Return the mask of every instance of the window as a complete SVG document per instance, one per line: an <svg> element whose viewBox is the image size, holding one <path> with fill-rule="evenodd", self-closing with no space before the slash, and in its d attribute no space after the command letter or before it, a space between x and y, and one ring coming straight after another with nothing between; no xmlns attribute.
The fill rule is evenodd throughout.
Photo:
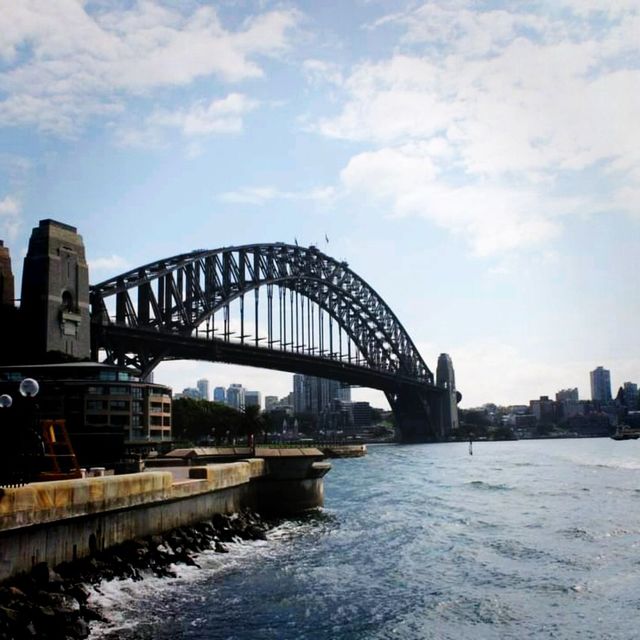
<svg viewBox="0 0 640 640"><path fill-rule="evenodd" d="M87 393L90 395L104 395L104 387L98 386L89 386L87 389Z"/></svg>
<svg viewBox="0 0 640 640"><path fill-rule="evenodd" d="M150 404L150 408L151 412L157 413L158 412L162 412L163 408L162 403L160 402L151 402Z"/></svg>
<svg viewBox="0 0 640 640"><path fill-rule="evenodd" d="M141 425L141 417L138 415L133 415L131 419L131 426L134 427L140 427Z"/></svg>
<svg viewBox="0 0 640 640"><path fill-rule="evenodd" d="M99 374L99 379L105 381L116 381L116 372L114 371L101 371Z"/></svg>
<svg viewBox="0 0 640 640"><path fill-rule="evenodd" d="M143 397L143 389L140 387L132 387L131 390L131 394L133 398L138 399L142 399Z"/></svg>
<svg viewBox="0 0 640 640"><path fill-rule="evenodd" d="M133 401L132 405L132 409L134 413L143 413L143 405L141 401Z"/></svg>
<svg viewBox="0 0 640 640"><path fill-rule="evenodd" d="M117 377L118 381L127 382L130 380L130 376L128 372L118 372Z"/></svg>
<svg viewBox="0 0 640 640"><path fill-rule="evenodd" d="M110 395L129 395L129 388L124 386L111 386L109 390Z"/></svg>
<svg viewBox="0 0 640 640"><path fill-rule="evenodd" d="M162 426L162 416L158 416L154 415L150 417L150 424L156 426Z"/></svg>
<svg viewBox="0 0 640 640"><path fill-rule="evenodd" d="M110 411L129 411L130 405L129 401L119 400L110 400Z"/></svg>
<svg viewBox="0 0 640 640"><path fill-rule="evenodd" d="M107 409L107 402L103 400L87 400L86 407L87 411L99 411Z"/></svg>

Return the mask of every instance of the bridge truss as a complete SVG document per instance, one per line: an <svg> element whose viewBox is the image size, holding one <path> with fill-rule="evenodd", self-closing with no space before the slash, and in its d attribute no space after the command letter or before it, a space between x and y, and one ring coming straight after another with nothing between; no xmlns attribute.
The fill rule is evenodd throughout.
<svg viewBox="0 0 640 640"><path fill-rule="evenodd" d="M384 390L397 415L404 406L410 414L420 410L425 417L433 414L433 398L442 392L407 332L383 299L345 263L331 258L315 248L275 243L199 250L150 263L91 287L92 346L94 359L139 369L146 377L161 360L184 358L233 362L328 377Z"/></svg>

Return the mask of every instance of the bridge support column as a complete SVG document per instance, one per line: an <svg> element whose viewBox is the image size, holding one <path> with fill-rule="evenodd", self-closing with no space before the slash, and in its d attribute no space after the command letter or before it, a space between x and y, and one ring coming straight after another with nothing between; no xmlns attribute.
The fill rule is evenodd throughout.
<svg viewBox="0 0 640 640"><path fill-rule="evenodd" d="M397 424L400 442L405 443L429 442L440 441L446 437L447 430L444 420L443 404L446 399L445 394L436 389L420 389L413 386L400 387L395 393L387 393L387 397L391 406Z"/></svg>
<svg viewBox="0 0 640 640"><path fill-rule="evenodd" d="M440 394L435 394L412 387L400 387L395 393L386 393L396 421L399 441L404 443L417 442L434 442L441 439L441 421Z"/></svg>

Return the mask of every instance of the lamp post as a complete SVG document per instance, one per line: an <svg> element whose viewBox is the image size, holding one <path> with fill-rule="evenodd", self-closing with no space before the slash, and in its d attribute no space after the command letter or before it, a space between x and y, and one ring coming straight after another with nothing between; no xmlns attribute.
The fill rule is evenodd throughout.
<svg viewBox="0 0 640 640"><path fill-rule="evenodd" d="M12 428L8 429L2 434L3 440L3 456L0 483L11 486L19 486L31 480L35 475L36 470L34 460L37 454L37 446L38 436L35 421L38 406L32 400L39 393L39 384L34 378L24 378L18 387L19 395L14 404L14 398L8 394L0 394L0 410L8 412L2 418L8 418L6 422L12 422Z"/></svg>

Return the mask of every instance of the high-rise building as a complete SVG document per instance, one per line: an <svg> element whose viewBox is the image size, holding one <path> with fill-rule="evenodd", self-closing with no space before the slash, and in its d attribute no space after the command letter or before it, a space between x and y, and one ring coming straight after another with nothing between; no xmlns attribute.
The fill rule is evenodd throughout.
<svg viewBox="0 0 640 640"><path fill-rule="evenodd" d="M226 391L224 387L219 386L214 388L213 394L213 398L214 402L225 404L226 402Z"/></svg>
<svg viewBox="0 0 640 640"><path fill-rule="evenodd" d="M244 387L240 384L231 384L227 390L227 405L236 409L240 411L243 411L245 407L245 391Z"/></svg>
<svg viewBox="0 0 640 640"><path fill-rule="evenodd" d="M245 401L244 400L245 408L251 406L256 406L261 407L261 392L257 391L250 391L246 390L244 395Z"/></svg>
<svg viewBox="0 0 640 640"><path fill-rule="evenodd" d="M307 405L305 394L305 376L301 374L293 374L293 396L294 414L300 414L305 413Z"/></svg>
<svg viewBox="0 0 640 640"><path fill-rule="evenodd" d="M637 410L639 406L639 402L638 385L634 383L630 382L623 382L623 392L624 402L626 407L629 411L633 411Z"/></svg>
<svg viewBox="0 0 640 640"><path fill-rule="evenodd" d="M345 384L341 384L338 390L338 394L337 398L344 402L351 402L351 387Z"/></svg>
<svg viewBox="0 0 640 640"><path fill-rule="evenodd" d="M200 394L201 399L210 400L210 391L209 380L203 378L203 379L198 380L196 385L198 390Z"/></svg>
<svg viewBox="0 0 640 640"><path fill-rule="evenodd" d="M336 399L340 400L344 400L345 390L341 387L341 383L337 381L318 377L295 374L293 382L294 386L293 396L294 404L294 410L296 414L306 413L310 413L314 415L320 415L330 407L332 401ZM350 389L347 387L346 391L350 398Z"/></svg>
<svg viewBox="0 0 640 640"><path fill-rule="evenodd" d="M196 399L201 399L200 391L196 388L184 388L181 394L181 397L186 398Z"/></svg>
<svg viewBox="0 0 640 640"><path fill-rule="evenodd" d="M611 391L610 371L599 365L595 370L590 372L591 394L592 400L596 402L605 403L611 402L612 398Z"/></svg>
<svg viewBox="0 0 640 640"><path fill-rule="evenodd" d="M265 396L265 411L271 411L275 409L277 407L278 403L278 397L269 395L270 396Z"/></svg>

